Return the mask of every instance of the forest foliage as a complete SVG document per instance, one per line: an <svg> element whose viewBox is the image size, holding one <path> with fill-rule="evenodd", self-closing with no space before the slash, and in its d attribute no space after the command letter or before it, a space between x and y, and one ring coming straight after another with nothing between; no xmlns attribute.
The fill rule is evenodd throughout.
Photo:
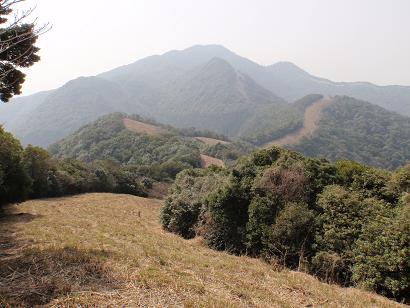
<svg viewBox="0 0 410 308"><path fill-rule="evenodd" d="M371 166L393 170L404 165L410 161L410 117L403 116L369 103L345 96L331 97L332 103L324 109L320 120L317 124L317 128L311 136L306 136L298 144L285 146L310 157L324 157L332 161L343 159L354 160ZM302 98L294 103L272 109L258 115L257 120L249 121L252 125L247 127L241 137L248 142L256 146L261 146L286 135L295 132L303 126L305 109L313 103L321 99L322 95L313 94Z"/></svg>
<svg viewBox="0 0 410 308"><path fill-rule="evenodd" d="M208 145L193 138L199 136L219 139L224 141L229 140L225 137L208 131L200 131L193 129L179 129L159 124L154 121L144 119L138 116L127 116L121 113L114 113L103 117L79 130L61 141L50 146L49 151L57 158L73 158L87 163L99 160L111 160L133 169L139 174L159 180L173 179L180 171L191 168L199 168L201 164L200 154L205 154L223 160L227 163L231 163L244 154L250 152L253 147L243 142L224 144ZM123 123L125 117L159 126L166 129L164 133L156 135L150 135L127 130Z"/></svg>
<svg viewBox="0 0 410 308"><path fill-rule="evenodd" d="M259 151L241 159L237 165L230 169L187 170L180 173L171 189L161 214L162 225L167 230L188 238L202 236L209 247L237 254L261 257L270 262L277 262L293 269L299 269L316 275L326 281L347 286L359 286L408 303L410 291L410 164L394 172L378 169L347 160L331 163L325 159L307 158L295 152L275 147Z"/></svg>
<svg viewBox="0 0 410 308"><path fill-rule="evenodd" d="M410 161L410 118L386 110L380 107L348 97L335 97L332 103L323 112L323 116L319 123L318 128L311 138L305 138L300 144L291 147L292 149L312 157L323 156L333 161L340 159L346 159L353 160L380 168L395 169L406 164Z"/></svg>
<svg viewBox="0 0 410 308"><path fill-rule="evenodd" d="M19 202L27 199L62 196L90 192L101 192L124 193L142 196L146 195L146 180L131 169L111 161L96 161L88 164L74 159L55 159L44 149L29 145L24 150L19 141L0 127L0 205L13 202Z"/></svg>
<svg viewBox="0 0 410 308"><path fill-rule="evenodd" d="M264 111L253 115L251 119L247 121L241 134L241 137L248 142L257 146L261 146L274 140L282 137L297 130L303 126L304 116L305 109L315 102L323 98L323 95L313 94L304 97L291 104L287 104L273 107L271 106L267 107Z"/></svg>

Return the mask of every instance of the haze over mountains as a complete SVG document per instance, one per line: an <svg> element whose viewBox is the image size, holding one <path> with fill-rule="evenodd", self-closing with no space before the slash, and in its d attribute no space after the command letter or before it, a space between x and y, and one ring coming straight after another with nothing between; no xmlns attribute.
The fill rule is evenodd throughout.
<svg viewBox="0 0 410 308"><path fill-rule="evenodd" d="M0 121L25 144L32 144L46 146L64 137L103 115L119 111L153 118L163 123L181 127L189 127L194 126L201 129L210 129L226 135L247 137L260 134L261 127L266 131L276 131L278 120L289 107L288 102L292 102L308 94L317 93L325 95L346 95L373 103L402 115L410 116L410 87L402 86L378 86L365 82L345 83L338 83L313 76L291 63L283 62L265 67L240 56L217 44L207 46L196 46L180 51L172 51L160 56L152 56L94 77L80 78L69 82L59 89L16 99L14 103L0 106ZM290 118L286 125L295 121L295 116L286 113Z"/></svg>

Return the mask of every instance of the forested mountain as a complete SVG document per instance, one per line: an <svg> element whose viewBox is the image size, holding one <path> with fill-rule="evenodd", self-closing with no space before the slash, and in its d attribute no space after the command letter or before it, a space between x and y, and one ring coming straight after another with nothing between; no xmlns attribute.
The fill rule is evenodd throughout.
<svg viewBox="0 0 410 308"><path fill-rule="evenodd" d="M253 115L258 114L266 108L273 109L286 104L284 101L260 86L248 76L237 71L226 61L219 58L213 58L208 62L178 78L167 86L162 93L161 105L156 106L157 110L154 114L160 121L181 127L189 127L194 126L201 129L211 129L219 133L231 136L237 135L241 128Z"/></svg>
<svg viewBox="0 0 410 308"><path fill-rule="evenodd" d="M244 154L250 152L254 147L243 143L234 143L223 140L211 139L220 137L209 132L203 132L195 130L182 130L145 120L137 116L130 116L120 113L114 113L102 117L91 124L85 126L64 139L50 146L50 153L59 159L73 158L88 163L101 160L110 160L133 168L137 173L161 180L173 178L180 171L189 168L197 168L201 167L204 155L218 159L228 164L234 161ZM199 139L216 141L212 143L203 142ZM197 138L199 137L212 137L210 138Z"/></svg>
<svg viewBox="0 0 410 308"><path fill-rule="evenodd" d="M348 97L335 97L328 106L324 109L313 135L302 139L299 143L289 147L311 157L323 156L333 161L340 159L351 159L372 166L393 169L410 162L410 118L402 116L371 104Z"/></svg>
<svg viewBox="0 0 410 308"><path fill-rule="evenodd" d="M322 99L324 95L315 94L311 94L300 99L293 103L279 105L274 108L267 107L262 111L253 115L242 127L239 134L240 137L257 146L261 146L296 130L303 126L305 110L311 105Z"/></svg>
<svg viewBox="0 0 410 308"><path fill-rule="evenodd" d="M319 95L310 95L293 103L277 109L274 115L267 113L259 115L258 119L252 122L253 126L248 126L242 135L242 138L259 147L268 147L272 145L284 146L312 157L322 156L333 161L340 159L351 159L365 164L383 168L394 169L405 164L410 161L410 118L386 110L378 106L346 96L326 97ZM271 123L268 119L274 119ZM324 99L324 104L320 105Z"/></svg>
<svg viewBox="0 0 410 308"><path fill-rule="evenodd" d="M6 123L5 127L11 131L25 144L31 143L37 145L45 146L66 136L74 130L92 121L105 114L117 111L124 112L136 112L138 108L138 103L128 98L126 93L116 84L97 77L89 77L87 78L80 78L69 82L62 87L49 93L36 107L19 118L13 118L10 126ZM29 106L30 102L26 100L20 103L24 106Z"/></svg>
<svg viewBox="0 0 410 308"><path fill-rule="evenodd" d="M257 127L261 118L271 115L275 122L280 117L285 101L291 102L311 93L327 95L347 95L368 101L404 115L410 115L410 87L391 86L381 87L367 83L336 83L312 76L290 63L282 62L266 67L239 56L221 46L210 45L206 46L196 46L180 51L172 51L159 56L152 56L94 77L77 79L56 90L32 96L16 99L12 106L0 106L0 120L4 123L6 128L20 138L24 144L31 143L47 146L102 115L112 112L120 112L135 113L157 119L162 122L181 127L197 126L233 136L246 135L249 127Z"/></svg>
<svg viewBox="0 0 410 308"><path fill-rule="evenodd" d="M379 86L365 82L334 82L326 79L313 76L290 62L281 62L265 67L238 55L219 45L207 45L203 46L196 46L180 51L172 51L160 56L149 57L99 76L115 81L125 82L125 88L132 88L157 89L156 85L176 77L193 68L202 65L216 57L227 61L237 70L247 75L260 85L275 94L290 102L294 101L304 96L314 93L333 96L338 95L345 95L350 96L377 104L387 109L410 116L410 86ZM142 76L149 76L148 81Z"/></svg>
<svg viewBox="0 0 410 308"><path fill-rule="evenodd" d="M271 79L276 81L271 88L267 87L272 91L278 95L290 101L293 101L306 95L314 93L319 93L323 95L338 96L348 96L373 103L382 107L388 110L396 112L400 114L410 116L410 86L380 86L372 84L368 82L334 82L327 79L316 77L309 74L290 62L280 62L266 68L272 73Z"/></svg>
<svg viewBox="0 0 410 308"><path fill-rule="evenodd" d="M27 97L20 97L13 99L13 103L0 103L0 124L7 127L10 130L14 130L15 127L19 127L24 120L29 117L30 113L43 103L46 97L54 91L47 91L41 92Z"/></svg>

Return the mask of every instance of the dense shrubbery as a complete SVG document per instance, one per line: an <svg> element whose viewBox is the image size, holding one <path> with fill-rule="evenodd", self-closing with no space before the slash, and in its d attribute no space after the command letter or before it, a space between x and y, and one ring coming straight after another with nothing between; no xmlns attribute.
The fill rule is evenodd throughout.
<svg viewBox="0 0 410 308"><path fill-rule="evenodd" d="M89 164L70 159L62 160L53 159L43 148L28 146L25 150L14 137L0 128L0 204L19 201L31 198L51 197L89 192L105 192L124 193L145 196L145 189L140 177L132 170L113 162L105 161L99 161Z"/></svg>
<svg viewBox="0 0 410 308"><path fill-rule="evenodd" d="M410 219L410 165L393 173L361 165L351 161L340 161L334 164L322 159L306 158L294 152L273 147L268 150L262 150L242 159L232 170L190 170L179 174L162 211L162 222L165 229L188 238L201 235L210 247L220 250L277 260L289 267L308 271L329 282L335 282L346 286L359 285L387 296L408 302L410 291Z"/></svg>
<svg viewBox="0 0 410 308"><path fill-rule="evenodd" d="M203 198L206 193L216 188L220 181L227 177L227 172L222 169L216 167L212 167L207 169L197 169L185 170L178 175L172 187L172 191L168 199L168 206L163 209L161 217L162 224L169 230L186 238L193 238L197 233L201 226L197 224L202 210L202 206L205 201Z"/></svg>

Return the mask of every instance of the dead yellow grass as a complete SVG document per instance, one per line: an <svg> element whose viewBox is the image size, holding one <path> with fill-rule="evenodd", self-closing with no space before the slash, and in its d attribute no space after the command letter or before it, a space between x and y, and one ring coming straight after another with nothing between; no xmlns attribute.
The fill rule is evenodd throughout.
<svg viewBox="0 0 410 308"><path fill-rule="evenodd" d="M139 133L144 133L150 135L158 135L163 134L167 131L164 128L150 124L126 118L124 118L123 121L124 125L128 130Z"/></svg>
<svg viewBox="0 0 410 308"><path fill-rule="evenodd" d="M201 167L204 168L205 168L209 167L213 165L221 167L225 167L225 165L223 161L219 159L209 156L201 154Z"/></svg>
<svg viewBox="0 0 410 308"><path fill-rule="evenodd" d="M306 274L277 269L259 260L246 257L238 257L211 250L203 246L199 240L186 241L175 235L164 232L161 228L158 220L161 201L123 195L101 194L89 194L79 196L26 202L10 209L16 214L3 217L0 227L2 253L0 257L0 306L30 306L38 304L57 307L86 307L262 307L394 307L399 305L374 294L354 289L346 289L325 284Z"/></svg>
<svg viewBox="0 0 410 308"><path fill-rule="evenodd" d="M230 144L230 142L217 139L205 137L196 137L194 138L206 144L211 145L224 144L222 145Z"/></svg>

